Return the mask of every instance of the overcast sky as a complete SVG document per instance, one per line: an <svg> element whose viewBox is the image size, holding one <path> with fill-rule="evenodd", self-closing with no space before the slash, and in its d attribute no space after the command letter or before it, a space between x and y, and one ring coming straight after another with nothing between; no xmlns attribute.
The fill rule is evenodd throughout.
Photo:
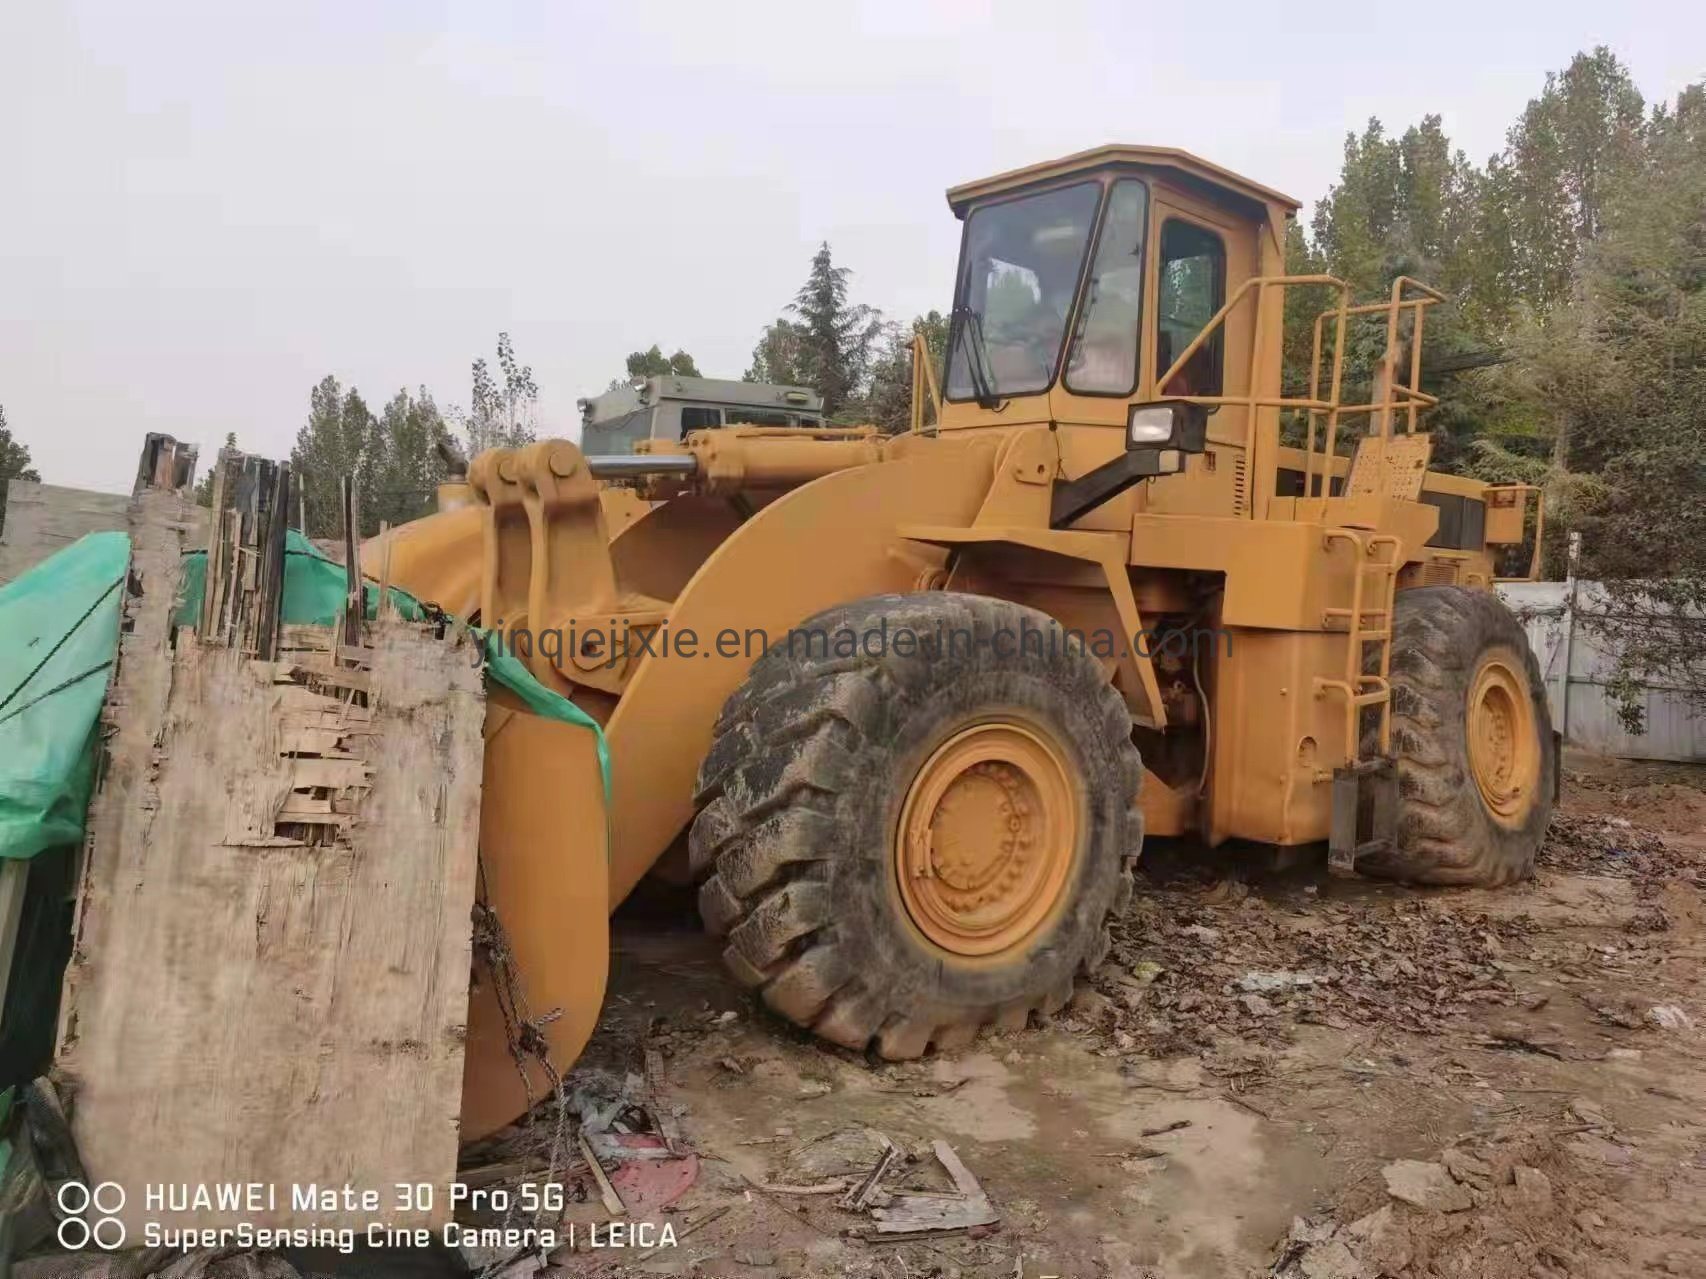
<svg viewBox="0 0 1706 1279"><path fill-rule="evenodd" d="M761 328L791 298L820 239L853 271L853 295L900 319L947 302L958 229L942 198L947 185L1113 140L1180 146L1309 202L1335 177L1345 133L1377 114L1395 129L1437 110L1453 140L1482 162L1529 97L1579 49L1605 42L1626 61L1649 101L1706 75L1706 5L1572 0L1393 3L965 3L834 4L459 3L294 0L285 4L7 0L0 7L0 404L47 482L125 490L144 430L164 430L213 450L229 429L253 452L287 454L315 381L332 372L376 406L400 387L426 384L442 404L468 402L468 363L506 329L540 384L543 427L571 434L576 397L601 390L636 346L686 347L708 375L740 376Z"/></svg>

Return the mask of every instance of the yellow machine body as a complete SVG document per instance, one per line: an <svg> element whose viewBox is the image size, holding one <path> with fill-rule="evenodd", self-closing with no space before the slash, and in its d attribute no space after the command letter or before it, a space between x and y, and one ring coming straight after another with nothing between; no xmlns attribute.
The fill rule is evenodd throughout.
<svg viewBox="0 0 1706 1279"><path fill-rule="evenodd" d="M1358 305L1334 278L1284 276L1285 228L1297 202L1176 150L1116 145L956 188L948 195L973 255L992 209L1039 193L1097 211L1061 320L1064 334L1119 333L1112 296L1130 298L1129 354L1115 338L1102 365L1065 354L1040 390L994 396L968 390L953 352L943 387L919 360L914 431L888 438L871 429L723 428L650 449L660 469L628 482L601 480L573 442L553 441L482 455L442 513L390 532L388 552L363 552L408 591L498 630L540 678L601 724L613 768L606 807L591 732L540 720L496 696L489 711L482 846L483 890L504 931L557 1069L572 1063L595 1025L607 971L607 916L650 871L683 877L682 837L695 816L695 780L720 712L761 652L823 609L868 596L948 589L1007 599L1039 609L1073 631L1121 638L1104 660L1145 760L1142 807L1148 832L1296 846L1328 837L1334 774L1385 748L1390 718L1389 658L1395 593L1444 582L1491 589L1497 550L1526 541L1530 493L1430 471L1420 376L1421 325L1434 291L1400 279L1386 300ZM521 1055L486 974L476 974L463 1123L471 1136L513 1119L549 1079ZM1132 405L1183 401L1210 410L1204 447L1062 522L1062 495L1125 452ZM1308 389L1281 387L1284 299L1295 288L1323 298ZM1387 342L1363 402L1346 404L1348 331L1363 323L1385 326ZM1025 289L1041 304L1048 284L1004 264L962 288ZM986 344L991 366L1023 363L997 334ZM1155 652L1157 635L1193 635L1189 652ZM1117 204L1127 242L1110 238Z"/></svg>

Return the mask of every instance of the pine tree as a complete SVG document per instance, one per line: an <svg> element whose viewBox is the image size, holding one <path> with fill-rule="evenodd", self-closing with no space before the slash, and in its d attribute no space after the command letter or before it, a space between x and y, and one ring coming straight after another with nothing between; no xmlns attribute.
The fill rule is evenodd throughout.
<svg viewBox="0 0 1706 1279"><path fill-rule="evenodd" d="M813 258L810 273L788 309L797 317L798 363L796 371L803 384L811 386L821 394L826 416L833 416L858 396L865 383L875 345L882 331L882 317L873 307L849 303L848 288L849 268L834 266L829 244L825 241Z"/></svg>

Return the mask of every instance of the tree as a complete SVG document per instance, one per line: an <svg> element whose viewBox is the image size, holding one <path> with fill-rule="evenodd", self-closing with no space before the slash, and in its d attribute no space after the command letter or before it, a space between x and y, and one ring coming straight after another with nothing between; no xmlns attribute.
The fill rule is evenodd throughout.
<svg viewBox="0 0 1706 1279"><path fill-rule="evenodd" d="M631 352L626 359L626 379L613 379L608 388L614 390L635 381L655 376L665 376L670 375L697 378L702 376L692 356L681 349L666 357L658 344L653 344L648 350Z"/></svg>
<svg viewBox="0 0 1706 1279"><path fill-rule="evenodd" d="M6 421L4 406L0 406L0 530L4 530L8 484L13 479L39 482L39 474L30 466L31 456L28 447L14 439Z"/></svg>
<svg viewBox="0 0 1706 1279"><path fill-rule="evenodd" d="M883 318L876 308L848 301L849 268L834 266L829 244L825 241L813 258L809 275L787 310L794 319L783 317L767 329L754 353L754 363L747 380L811 386L821 395L826 416L833 416L858 398L865 388L876 346L883 332Z"/></svg>
<svg viewBox="0 0 1706 1279"><path fill-rule="evenodd" d="M886 434L909 430L911 418L913 339L922 334L940 387L948 333L947 318L934 309L925 315L915 318L910 327L904 328L896 324L886 324L872 364L868 388L859 407L862 419L878 425ZM925 420L930 420L930 411L927 407Z"/></svg>
<svg viewBox="0 0 1706 1279"><path fill-rule="evenodd" d="M1542 94L1531 101L1507 135L1506 149L1492 168L1491 215L1509 235L1510 292L1524 303L1544 311L1566 298L1579 252L1600 233L1608 194L1626 185L1639 166L1644 103L1627 70L1608 48L1598 47L1591 53L1579 53L1562 74L1548 74Z"/></svg>
<svg viewBox="0 0 1706 1279"><path fill-rule="evenodd" d="M1619 660L1612 686L1627 728L1640 730L1640 684L1656 683L1679 689L1696 709L1706 710L1706 85L1686 89L1673 108L1654 113L1639 166L1596 190L1595 237L1577 262L1567 300L1533 357L1571 375L1537 384L1536 395L1571 426L1561 464L1597 476L1596 491L1575 523L1583 535L1583 575L1604 580L1609 605L1592 624Z"/></svg>
<svg viewBox="0 0 1706 1279"><path fill-rule="evenodd" d="M326 538L343 534L341 483L345 475L354 478L363 534L376 530L378 520L373 514L377 424L361 395L352 387L346 391L330 374L311 390L309 418L299 430L291 456L292 469L301 490L308 536Z"/></svg>
<svg viewBox="0 0 1706 1279"><path fill-rule="evenodd" d="M782 385L803 385L802 360L803 331L800 326L785 317L781 317L766 327L754 350L751 364L743 375L744 381Z"/></svg>
<svg viewBox="0 0 1706 1279"><path fill-rule="evenodd" d="M371 510L363 510L363 523L376 529L381 520L394 526L430 513L435 509L436 486L446 478L446 469L436 445L449 432L430 392L423 385L413 397L403 388L387 403L378 420L373 443L371 497Z"/></svg>
<svg viewBox="0 0 1706 1279"><path fill-rule="evenodd" d="M452 410L467 440L467 450L470 456L492 447L516 448L531 442L536 438L538 388L530 366L520 364L515 356L509 333L500 331L497 340L497 361L501 384L483 357L476 358L471 367L471 393L469 410L465 414Z"/></svg>

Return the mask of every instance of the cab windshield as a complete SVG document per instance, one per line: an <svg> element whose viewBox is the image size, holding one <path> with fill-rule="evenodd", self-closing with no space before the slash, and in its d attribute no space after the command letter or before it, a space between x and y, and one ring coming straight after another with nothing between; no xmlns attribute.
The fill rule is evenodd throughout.
<svg viewBox="0 0 1706 1279"><path fill-rule="evenodd" d="M945 394L952 400L994 400L1041 392L1054 382L1100 196L1100 184L1088 182L977 208L967 218L960 276L956 286Z"/></svg>

